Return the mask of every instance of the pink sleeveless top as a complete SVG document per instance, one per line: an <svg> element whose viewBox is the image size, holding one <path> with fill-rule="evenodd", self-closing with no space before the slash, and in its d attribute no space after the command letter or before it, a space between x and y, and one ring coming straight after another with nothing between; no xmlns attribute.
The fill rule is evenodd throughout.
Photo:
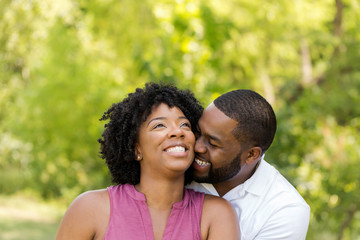
<svg viewBox="0 0 360 240"><path fill-rule="evenodd" d="M154 236L150 214L146 202L145 195L137 191L133 185L127 184L108 187L108 191L110 198L110 219L108 228L104 240L153 240ZM201 240L200 225L201 216L204 197L204 193L195 192L191 189L184 189L184 195L183 200L174 204L167 222L162 240L177 240L182 239Z"/></svg>

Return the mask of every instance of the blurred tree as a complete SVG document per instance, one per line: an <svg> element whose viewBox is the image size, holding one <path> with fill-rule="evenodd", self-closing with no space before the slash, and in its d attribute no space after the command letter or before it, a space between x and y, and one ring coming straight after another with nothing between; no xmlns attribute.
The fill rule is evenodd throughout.
<svg viewBox="0 0 360 240"><path fill-rule="evenodd" d="M307 239L353 239L360 234L360 194L358 169L360 164L360 141L358 137L360 122L359 94L360 88L360 3L355 0L297 0L293 1L199 0L154 1L106 0L55 1L47 0L1 0L0 5L0 150L0 192L7 193L28 189L45 197L61 197L68 201L84 190L104 187L110 184L106 167L98 155L98 139L102 132L102 124L98 120L107 108L147 81L165 81L173 83L182 88L190 88L205 106L221 93L238 88L251 88L265 96L274 105L279 124L275 142L266 155L267 160L276 165L285 176L295 185L311 206L312 216Z"/></svg>

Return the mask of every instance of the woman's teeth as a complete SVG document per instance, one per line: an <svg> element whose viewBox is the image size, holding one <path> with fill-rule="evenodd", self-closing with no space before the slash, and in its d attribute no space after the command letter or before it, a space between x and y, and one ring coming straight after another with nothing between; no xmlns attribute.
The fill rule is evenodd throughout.
<svg viewBox="0 0 360 240"><path fill-rule="evenodd" d="M173 147L166 149L166 152L185 152L185 148L180 146L175 146L177 147Z"/></svg>

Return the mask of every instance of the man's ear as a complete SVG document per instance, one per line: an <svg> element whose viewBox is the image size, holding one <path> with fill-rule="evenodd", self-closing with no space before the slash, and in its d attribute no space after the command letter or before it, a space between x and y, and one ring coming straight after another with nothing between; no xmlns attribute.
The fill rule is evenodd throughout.
<svg viewBox="0 0 360 240"><path fill-rule="evenodd" d="M254 164L252 163L257 163L260 158L262 154L262 149L259 147L251 147L251 148L247 150L247 155L246 164L249 165Z"/></svg>

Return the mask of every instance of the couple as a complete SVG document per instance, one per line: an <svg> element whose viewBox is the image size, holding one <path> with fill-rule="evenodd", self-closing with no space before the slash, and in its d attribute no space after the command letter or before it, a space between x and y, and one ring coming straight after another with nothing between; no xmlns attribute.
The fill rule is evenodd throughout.
<svg viewBox="0 0 360 240"><path fill-rule="evenodd" d="M276 170L263 159L264 153L271 144L276 130L276 118L270 105L258 94L249 90L238 90L227 93L219 97L204 110L189 91L180 90L172 86L149 83L142 89L137 89L121 102L113 105L103 116L101 120L110 120L106 126L101 140L101 153L107 164L114 183L119 184L105 189L86 192L75 199L65 214L58 231L56 239L219 239L305 239L308 225L310 211L309 207L298 193Z"/></svg>

